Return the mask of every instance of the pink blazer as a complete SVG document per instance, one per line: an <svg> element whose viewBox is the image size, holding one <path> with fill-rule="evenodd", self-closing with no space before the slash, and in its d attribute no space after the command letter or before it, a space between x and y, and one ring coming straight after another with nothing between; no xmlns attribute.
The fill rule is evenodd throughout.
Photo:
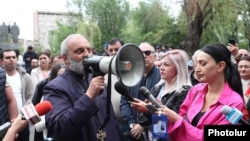
<svg viewBox="0 0 250 141"><path fill-rule="evenodd" d="M230 124L226 119L224 114L220 112L222 108L225 104L231 107L234 107L242 111L243 109L244 104L243 99L240 95L231 89L227 82L224 86L224 88L218 100L215 104L210 106L208 110L205 113L200 119L196 127L192 126L191 122L194 118L201 110L203 106L206 92L207 92L207 84L203 83L201 83L191 88L187 95L187 96L180 108L180 113L179 113L183 118L185 114L187 118L184 118L180 119L173 124L170 124L168 128L169 128L169 134L172 140L173 141L203 141L204 127L204 125L213 125Z"/></svg>

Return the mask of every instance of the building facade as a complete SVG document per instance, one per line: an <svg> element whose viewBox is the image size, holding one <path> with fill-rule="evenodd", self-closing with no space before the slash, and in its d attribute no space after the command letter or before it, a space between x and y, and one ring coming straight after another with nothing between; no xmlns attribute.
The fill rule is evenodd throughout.
<svg viewBox="0 0 250 141"><path fill-rule="evenodd" d="M35 11L33 15L34 35L34 39L36 43L40 44L42 46L46 49L50 49L49 43L49 31L57 29L57 21L59 21L61 23L66 23L69 18L69 14L67 13L61 12L57 12L39 11Z"/></svg>

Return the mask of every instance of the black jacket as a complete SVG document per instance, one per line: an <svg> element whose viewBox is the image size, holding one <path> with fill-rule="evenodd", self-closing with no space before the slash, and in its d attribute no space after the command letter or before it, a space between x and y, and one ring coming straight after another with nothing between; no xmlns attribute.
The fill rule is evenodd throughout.
<svg viewBox="0 0 250 141"><path fill-rule="evenodd" d="M49 76L48 78L44 79L37 84L35 90L34 95L32 101L33 104L35 105L39 103L40 103L41 99L43 95L43 90L45 86L49 81Z"/></svg>
<svg viewBox="0 0 250 141"><path fill-rule="evenodd" d="M179 110L181 105L186 97L186 96L188 92L191 87L192 86L184 85L181 90L170 92L172 93L168 93L162 97L161 101L165 106L174 111L177 113L179 113ZM145 127L147 127L151 126L152 122L151 123L151 118L152 114L148 112L140 115L140 124ZM157 97L162 87L162 85L155 87L150 90L154 97Z"/></svg>

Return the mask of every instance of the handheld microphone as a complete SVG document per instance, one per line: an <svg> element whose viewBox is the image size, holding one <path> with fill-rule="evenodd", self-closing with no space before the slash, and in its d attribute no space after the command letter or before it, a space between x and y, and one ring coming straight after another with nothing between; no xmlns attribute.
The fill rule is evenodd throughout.
<svg viewBox="0 0 250 141"><path fill-rule="evenodd" d="M129 101L134 101L134 98L130 95L128 91L124 85L122 85L120 81L117 81L114 86L116 91L122 95L123 95L128 98Z"/></svg>
<svg viewBox="0 0 250 141"><path fill-rule="evenodd" d="M7 122L3 124L0 126L0 138L3 138L5 135L7 131L11 125L11 123L9 122Z"/></svg>
<svg viewBox="0 0 250 141"><path fill-rule="evenodd" d="M35 107L37 112L40 117L41 115L41 121L40 121L34 125L37 132L41 132L45 130L46 128L45 121L45 117L44 115L48 113L52 108L52 106L50 102L48 101L44 101L42 102L40 103L42 104L37 104Z"/></svg>
<svg viewBox="0 0 250 141"><path fill-rule="evenodd" d="M42 116L46 114L50 111L51 111L52 107L51 103L48 101L43 101L39 103L35 106L35 108L39 116Z"/></svg>
<svg viewBox="0 0 250 141"><path fill-rule="evenodd" d="M146 87L142 86L140 89L140 91L144 96L146 98L154 105L157 107L155 108L161 108L162 107L160 103L158 102L157 101L154 97Z"/></svg>
<svg viewBox="0 0 250 141"><path fill-rule="evenodd" d="M22 115L25 117L22 117L30 123L30 124L34 125L39 122L41 121L41 120L40 116L44 115L49 112L52 108L52 106L50 102L48 101L44 101L40 103L39 103L35 106L31 103L27 105L22 108Z"/></svg>
<svg viewBox="0 0 250 141"><path fill-rule="evenodd" d="M242 119L243 115L241 111L240 111L236 108L232 108L227 105L224 105L221 110L221 111L225 116L226 114L226 118L231 124L236 125L238 123L242 124L243 125L249 125L246 121Z"/></svg>

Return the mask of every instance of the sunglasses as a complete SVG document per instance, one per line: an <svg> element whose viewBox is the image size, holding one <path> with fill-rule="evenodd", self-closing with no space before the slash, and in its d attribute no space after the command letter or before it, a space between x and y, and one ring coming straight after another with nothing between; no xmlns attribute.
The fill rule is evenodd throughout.
<svg viewBox="0 0 250 141"><path fill-rule="evenodd" d="M142 51L142 53L146 56L152 55L150 54L155 52L151 51L147 50L148 51Z"/></svg>

